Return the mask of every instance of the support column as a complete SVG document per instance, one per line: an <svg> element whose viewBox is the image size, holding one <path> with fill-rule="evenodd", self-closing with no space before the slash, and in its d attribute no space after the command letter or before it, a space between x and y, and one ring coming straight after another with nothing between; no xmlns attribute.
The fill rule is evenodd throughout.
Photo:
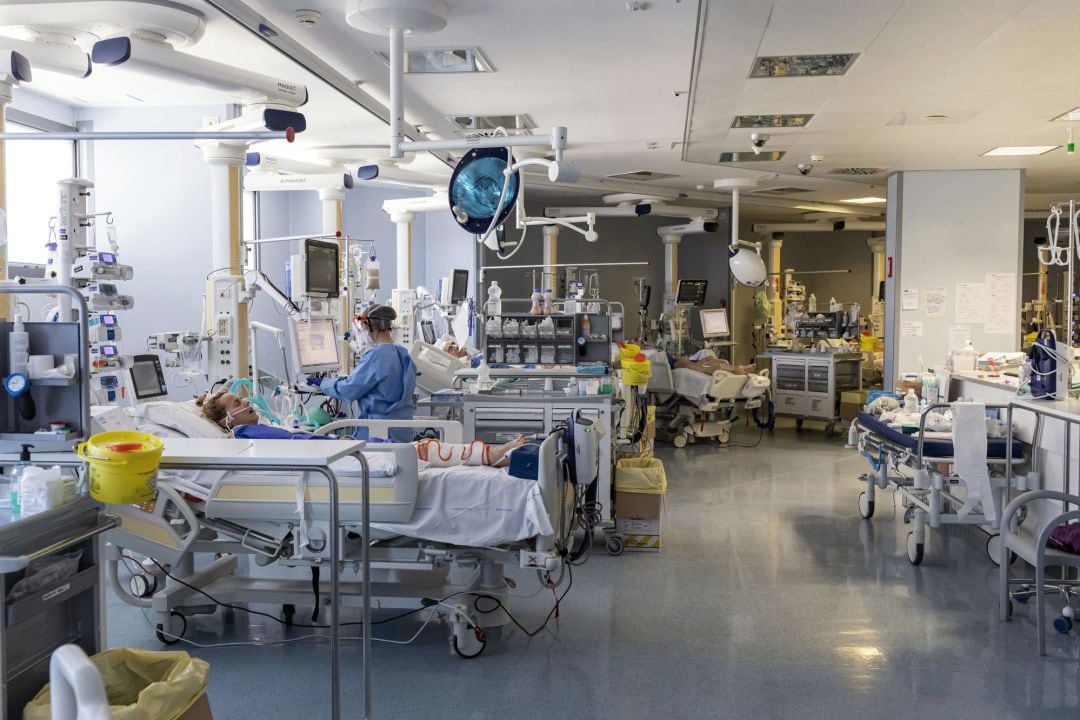
<svg viewBox="0 0 1080 720"><path fill-rule="evenodd" d="M869 317L874 337L884 337L884 301L878 299L880 285L886 278L885 246L886 242L884 237L872 237L867 240L867 244L872 252L872 274L871 299Z"/></svg>
<svg viewBox="0 0 1080 720"><path fill-rule="evenodd" d="M7 234L6 205L6 189L5 185L6 169L5 142L0 140L0 224L3 224L0 228L0 281L8 280L8 257ZM12 100L13 83L7 82L0 82L0 132L5 132L5 117L6 109ZM2 294L0 298L0 319L6 320L12 318L10 310L11 294Z"/></svg>
<svg viewBox="0 0 1080 720"><path fill-rule="evenodd" d="M769 262L770 282L773 318L773 332L779 335L783 320L783 306L781 290L782 279L781 260L781 253L783 238L783 236L770 238L768 256Z"/></svg>
<svg viewBox="0 0 1080 720"><path fill-rule="evenodd" d="M559 228L556 224L549 226L543 226L543 245L542 262L544 266L542 291L549 288L556 292L557 270L554 266L557 264L557 251Z"/></svg>
<svg viewBox="0 0 1080 720"><path fill-rule="evenodd" d="M391 213L391 220L396 226L396 247L397 251L396 260L396 287L403 290L412 287L411 225L416 216L414 212L404 212L396 211Z"/></svg>
<svg viewBox="0 0 1080 720"><path fill-rule="evenodd" d="M678 258L678 250L682 237L678 235L664 235L661 239L664 246L665 255L664 282L663 313L666 319L670 320L674 312L679 277Z"/></svg>

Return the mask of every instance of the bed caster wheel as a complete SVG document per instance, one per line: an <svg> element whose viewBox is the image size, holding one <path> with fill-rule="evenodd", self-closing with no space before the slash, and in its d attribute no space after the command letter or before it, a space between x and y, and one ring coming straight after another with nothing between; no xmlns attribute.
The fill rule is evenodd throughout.
<svg viewBox="0 0 1080 720"><path fill-rule="evenodd" d="M151 596L157 591L157 578L152 575L137 574L132 576L129 581L129 591L131 595L137 598L146 598Z"/></svg>
<svg viewBox="0 0 1080 720"><path fill-rule="evenodd" d="M1011 619L1014 614L1014 607L1013 603L1010 599L1007 603L1007 609L1006 607L1007 614L1007 618Z"/></svg>
<svg viewBox="0 0 1080 720"><path fill-rule="evenodd" d="M834 423L828 423L825 428L825 434L826 438L833 438L836 434L836 427Z"/></svg>
<svg viewBox="0 0 1080 720"><path fill-rule="evenodd" d="M1013 595L1013 599L1017 602L1021 604L1027 604L1030 596L1027 592L1031 589L1026 585L1021 585L1017 592L1018 593Z"/></svg>
<svg viewBox="0 0 1080 720"><path fill-rule="evenodd" d="M156 626L156 634L158 641L165 645L173 645L180 641L186 632L187 626L186 617L181 613L175 610L170 613L170 626L166 635L166 630L161 623Z"/></svg>
<svg viewBox="0 0 1080 720"><path fill-rule="evenodd" d="M875 509L875 501L869 498L868 494L865 492L860 492L858 500L859 511L862 519L870 519L873 517Z"/></svg>
<svg viewBox="0 0 1080 720"><path fill-rule="evenodd" d="M625 546L623 537L621 535L611 534L606 537L606 549L609 555L614 556L619 556L624 552Z"/></svg>
<svg viewBox="0 0 1080 720"><path fill-rule="evenodd" d="M678 434L673 437L672 442L675 448L685 448L688 442L688 437L684 434Z"/></svg>
<svg viewBox="0 0 1080 720"><path fill-rule="evenodd" d="M293 626L296 609L295 605L291 604L286 604L282 606L282 615L285 626L289 627Z"/></svg>
<svg viewBox="0 0 1080 720"><path fill-rule="evenodd" d="M915 512L915 505L909 505L905 510L903 517L903 524L910 524L913 520Z"/></svg>
<svg viewBox="0 0 1080 720"><path fill-rule="evenodd" d="M1060 616L1053 621L1053 626L1056 631L1061 634L1067 634L1073 629L1073 620L1064 616Z"/></svg>
<svg viewBox="0 0 1080 720"><path fill-rule="evenodd" d="M730 433L726 431L717 434L717 439L718 443L722 444L727 444L730 440Z"/></svg>
<svg viewBox="0 0 1080 720"><path fill-rule="evenodd" d="M992 562L996 565L1000 565L1001 541L1000 534L996 533L989 536L986 545L986 551ZM1008 563L1011 564L1018 558L1015 552L1009 551Z"/></svg>
<svg viewBox="0 0 1080 720"><path fill-rule="evenodd" d="M915 536L912 531L907 537L907 555L911 564L917 566L921 564L924 556L924 543L916 542Z"/></svg>
<svg viewBox="0 0 1080 720"><path fill-rule="evenodd" d="M796 429L801 431L803 429L803 425L804 423L803 419L796 419L795 422Z"/></svg>

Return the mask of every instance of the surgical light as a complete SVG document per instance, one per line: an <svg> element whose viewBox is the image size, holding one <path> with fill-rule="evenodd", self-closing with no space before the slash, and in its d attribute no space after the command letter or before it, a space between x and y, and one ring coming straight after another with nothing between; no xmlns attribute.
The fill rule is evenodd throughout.
<svg viewBox="0 0 1080 720"><path fill-rule="evenodd" d="M753 250L744 246L738 247L732 246L729 250L729 264L732 274L739 283L752 287L757 287L764 283L767 277L767 270L765 264L758 251Z"/></svg>
<svg viewBox="0 0 1080 720"><path fill-rule="evenodd" d="M474 148L465 155L454 170L449 186L449 203L454 216L461 227L473 234L485 234L505 221L515 204L520 187L520 178L517 170L506 174L507 168L512 159L507 148Z"/></svg>

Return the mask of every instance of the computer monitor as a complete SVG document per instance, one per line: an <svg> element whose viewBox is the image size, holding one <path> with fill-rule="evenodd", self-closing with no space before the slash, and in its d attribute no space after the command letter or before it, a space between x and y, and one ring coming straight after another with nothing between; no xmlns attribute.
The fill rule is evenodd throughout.
<svg viewBox="0 0 1080 720"><path fill-rule="evenodd" d="M469 272L467 269L453 269L450 301L452 305L456 305L466 300L468 296Z"/></svg>
<svg viewBox="0 0 1080 720"><path fill-rule="evenodd" d="M303 246L305 273L306 294L336 298L340 295L339 256L339 248L338 243L308 239L304 241Z"/></svg>
<svg viewBox="0 0 1080 720"><path fill-rule="evenodd" d="M134 355L129 372L132 389L137 402L144 402L168 397L168 392L159 357L152 354Z"/></svg>
<svg viewBox="0 0 1080 720"><path fill-rule="evenodd" d="M701 306L705 303L707 287L707 280L680 280L677 288L676 299L676 304L685 304L697 306Z"/></svg>
<svg viewBox="0 0 1080 720"><path fill-rule="evenodd" d="M332 319L321 318L307 321L294 321L293 326L298 362L301 372L319 372L337 370L340 365L340 349L335 325Z"/></svg>
<svg viewBox="0 0 1080 720"><path fill-rule="evenodd" d="M433 321L429 320L421 320L420 325L423 341L429 345L434 345L436 342L436 338Z"/></svg>
<svg viewBox="0 0 1080 720"><path fill-rule="evenodd" d="M703 309L699 311L701 325L703 338L707 339L711 338L726 337L730 335L730 331L727 312L726 309L721 308L719 309Z"/></svg>

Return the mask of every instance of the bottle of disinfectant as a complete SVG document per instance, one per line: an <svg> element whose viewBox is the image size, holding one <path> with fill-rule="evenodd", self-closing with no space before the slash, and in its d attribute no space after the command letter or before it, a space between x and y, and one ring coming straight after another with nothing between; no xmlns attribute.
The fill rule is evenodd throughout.
<svg viewBox="0 0 1080 720"><path fill-rule="evenodd" d="M22 444L19 461L12 470L11 477L11 485L9 493L10 501L10 510L12 517L17 517L21 515L21 491L20 484L26 469L32 465L30 451L34 445L26 444Z"/></svg>

